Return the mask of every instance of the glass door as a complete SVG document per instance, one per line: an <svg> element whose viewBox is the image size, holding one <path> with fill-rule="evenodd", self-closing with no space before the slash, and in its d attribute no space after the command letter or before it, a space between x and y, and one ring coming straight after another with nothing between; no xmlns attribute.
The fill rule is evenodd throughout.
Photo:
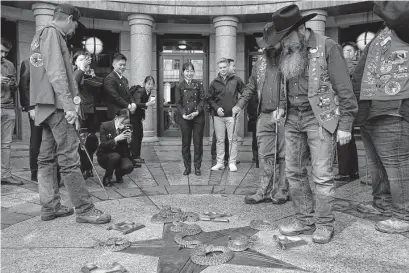
<svg viewBox="0 0 409 273"><path fill-rule="evenodd" d="M195 69L194 79L201 81L206 89L207 83L204 76L206 71L205 62L205 58L204 54L187 53L183 55L163 55L160 57L159 78L158 106L159 110L158 114L159 134L160 136L171 137L181 137L180 127L177 121L178 118L177 113L176 103L179 99L179 94L177 94L175 88L177 83L183 79L182 72L182 67L185 62L191 62Z"/></svg>

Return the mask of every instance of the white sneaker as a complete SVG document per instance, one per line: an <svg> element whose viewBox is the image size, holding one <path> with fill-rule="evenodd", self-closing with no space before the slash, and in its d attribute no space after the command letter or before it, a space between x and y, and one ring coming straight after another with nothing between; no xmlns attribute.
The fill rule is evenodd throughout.
<svg viewBox="0 0 409 273"><path fill-rule="evenodd" d="M236 164L232 163L230 163L229 166L230 171L232 172L236 172L237 171L237 167Z"/></svg>
<svg viewBox="0 0 409 273"><path fill-rule="evenodd" d="M217 163L216 165L211 168L211 170L215 171L224 169L225 168L224 164L220 163Z"/></svg>

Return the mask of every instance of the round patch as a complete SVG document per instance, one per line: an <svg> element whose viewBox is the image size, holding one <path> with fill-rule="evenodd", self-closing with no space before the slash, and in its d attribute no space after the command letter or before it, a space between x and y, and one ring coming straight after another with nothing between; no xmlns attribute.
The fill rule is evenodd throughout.
<svg viewBox="0 0 409 273"><path fill-rule="evenodd" d="M318 50L319 49L313 48L312 48L308 51L311 53L316 53Z"/></svg>
<svg viewBox="0 0 409 273"><path fill-rule="evenodd" d="M401 88L401 85L397 82L393 81L392 82L388 82L385 86L385 93L388 95L395 95L400 92Z"/></svg>
<svg viewBox="0 0 409 273"><path fill-rule="evenodd" d="M338 96L334 96L334 103L337 107L339 104L339 97Z"/></svg>
<svg viewBox="0 0 409 273"><path fill-rule="evenodd" d="M81 98L78 96L76 96L73 98L73 102L75 105L79 105L81 102Z"/></svg>
<svg viewBox="0 0 409 273"><path fill-rule="evenodd" d="M380 68L380 72L383 73L387 73L391 71L392 69L392 64L387 63L383 64Z"/></svg>
<svg viewBox="0 0 409 273"><path fill-rule="evenodd" d="M389 74L387 74L382 76L381 75L380 80L384 83L385 83L390 80L390 78L393 76Z"/></svg>
<svg viewBox="0 0 409 273"><path fill-rule="evenodd" d="M30 57L30 62L33 66L38 67L44 66L43 65L43 61L42 57L40 53L33 53Z"/></svg>

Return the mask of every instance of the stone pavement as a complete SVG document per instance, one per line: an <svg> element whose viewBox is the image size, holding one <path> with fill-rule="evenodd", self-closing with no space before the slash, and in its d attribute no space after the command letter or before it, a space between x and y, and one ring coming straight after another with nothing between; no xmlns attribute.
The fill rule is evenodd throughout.
<svg viewBox="0 0 409 273"><path fill-rule="evenodd" d="M409 234L395 235L380 233L374 230L373 223L379 219L358 213L355 209L356 203L371 200L370 187L361 184L359 180L346 184L338 184L336 191L336 233L331 243L324 245L313 244L310 236L302 236L309 244L286 250L279 249L272 237L278 230L257 232L247 227L252 219L265 219L275 224L292 221L293 211L290 203L278 206L267 203L256 205L245 205L243 201L244 195L255 191L258 183L258 169L253 165L250 139L246 139L240 148L238 172L220 171L211 171L210 146L205 146L201 176L183 176L180 139L161 139L159 145L142 147L146 163L125 179L125 183L108 188L109 201L98 185L95 177L86 182L98 207L112 214L114 223L128 220L146 225L143 229L125 235L113 230L105 230L111 224L96 226L76 223L73 216L46 222L39 220L40 209L37 185L29 181L28 146L24 143L13 143L13 175L24 180L26 184L18 186L1 185L1 241L2 245L1 272L79 272L82 266L90 261L105 268L117 261L131 272L343 272L408 272ZM157 210L156 206L169 205L198 213L206 211L227 212L233 215L228 223L198 222L204 232L207 242L221 242L233 234L257 234L259 241L256 251L237 253L229 263L220 266L196 267L189 261L189 249L179 250L172 239L174 234L169 233L168 225L151 224L150 218ZM114 253L92 247L96 240L123 236L132 242L132 246L124 251ZM361 177L365 176L365 155L362 143L358 141ZM60 189L64 205L70 205L65 188ZM152 199L155 205L142 194L140 187ZM103 175L102 169L97 165L98 172ZM221 190L228 195L221 195Z"/></svg>

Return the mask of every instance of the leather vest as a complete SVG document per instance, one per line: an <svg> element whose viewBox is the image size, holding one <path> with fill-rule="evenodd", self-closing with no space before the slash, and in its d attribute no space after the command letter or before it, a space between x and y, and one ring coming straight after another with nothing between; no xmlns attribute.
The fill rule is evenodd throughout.
<svg viewBox="0 0 409 273"><path fill-rule="evenodd" d="M340 113L338 108L339 102L338 96L336 96L331 84L329 77L325 53L325 42L328 37L322 35L316 34L316 40L317 48L311 48L308 55L309 61L309 74L308 95L308 99L314 114L320 126L321 131L323 127L332 134L334 133L337 127Z"/></svg>
<svg viewBox="0 0 409 273"><path fill-rule="evenodd" d="M408 68L409 64L409 45L400 40L389 28L385 27L371 43L369 47L361 85L360 100L384 100L382 101L392 100L409 99L409 72Z"/></svg>

